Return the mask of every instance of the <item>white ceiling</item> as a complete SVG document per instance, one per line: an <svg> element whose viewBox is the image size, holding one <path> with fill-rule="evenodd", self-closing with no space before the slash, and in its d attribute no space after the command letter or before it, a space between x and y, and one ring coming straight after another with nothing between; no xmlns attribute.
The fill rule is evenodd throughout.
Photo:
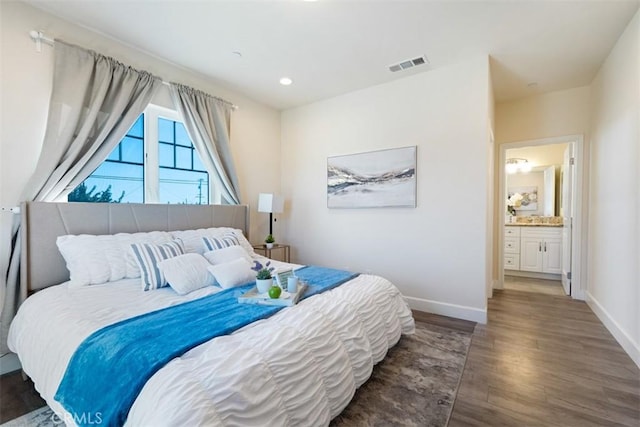
<svg viewBox="0 0 640 427"><path fill-rule="evenodd" d="M494 91L498 102L534 94L590 84L600 66L638 8L640 0L576 1L541 0L535 1L356 1L320 0L316 2L292 1L185 1L30 0L31 4L64 18L206 75L256 100L279 109L287 109L406 76L455 63L479 54L491 56ZM428 57L431 65L395 73L388 71L388 65L423 54ZM294 84L285 88L277 80L286 75L294 79ZM537 82L537 88L527 88L529 82ZM243 53L240 59L233 51Z"/></svg>

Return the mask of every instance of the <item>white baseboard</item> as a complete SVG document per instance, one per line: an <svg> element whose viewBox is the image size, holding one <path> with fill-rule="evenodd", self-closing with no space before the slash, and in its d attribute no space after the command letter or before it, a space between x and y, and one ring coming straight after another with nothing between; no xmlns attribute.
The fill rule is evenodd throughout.
<svg viewBox="0 0 640 427"><path fill-rule="evenodd" d="M440 315L467 320L479 323L486 324L487 320L487 310L464 306L417 298L404 296L411 308L416 310Z"/></svg>
<svg viewBox="0 0 640 427"><path fill-rule="evenodd" d="M586 300L586 296L584 291L580 289L573 290L572 288L573 295L571 297L577 300L585 301Z"/></svg>
<svg viewBox="0 0 640 427"><path fill-rule="evenodd" d="M586 302L592 310L618 342L631 358L640 369L640 345L633 340L618 324L597 300L587 291L586 293Z"/></svg>
<svg viewBox="0 0 640 427"><path fill-rule="evenodd" d="M21 369L22 367L18 357L15 353L8 353L1 357L0 358L0 375L1 375Z"/></svg>
<svg viewBox="0 0 640 427"><path fill-rule="evenodd" d="M533 272L518 270L505 270L505 276L511 276L520 277L533 278L547 280L561 280L562 276L559 274L545 273Z"/></svg>

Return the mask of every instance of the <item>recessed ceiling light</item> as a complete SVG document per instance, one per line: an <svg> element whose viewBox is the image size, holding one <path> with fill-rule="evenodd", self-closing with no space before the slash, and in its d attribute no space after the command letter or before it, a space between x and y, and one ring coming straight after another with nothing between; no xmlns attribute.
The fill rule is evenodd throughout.
<svg viewBox="0 0 640 427"><path fill-rule="evenodd" d="M292 84L293 82L294 81L290 78L286 77L282 77L279 81L281 85L283 85L287 86Z"/></svg>

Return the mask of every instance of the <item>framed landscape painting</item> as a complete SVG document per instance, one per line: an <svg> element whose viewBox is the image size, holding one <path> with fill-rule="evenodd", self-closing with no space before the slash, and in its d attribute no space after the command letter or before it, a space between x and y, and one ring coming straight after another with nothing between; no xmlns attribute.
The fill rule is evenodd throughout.
<svg viewBox="0 0 640 427"><path fill-rule="evenodd" d="M329 208L363 208L386 207L416 207L416 146L383 150L338 156L328 157L327 164L327 204Z"/></svg>

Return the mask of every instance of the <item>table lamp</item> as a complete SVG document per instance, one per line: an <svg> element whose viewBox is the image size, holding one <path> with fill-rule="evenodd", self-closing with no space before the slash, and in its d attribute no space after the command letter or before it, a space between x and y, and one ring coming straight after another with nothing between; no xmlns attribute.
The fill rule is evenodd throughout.
<svg viewBox="0 0 640 427"><path fill-rule="evenodd" d="M269 223L269 234L273 236L273 213L282 213L284 205L284 198L280 196L270 193L259 193L258 212L264 212L270 214Z"/></svg>

